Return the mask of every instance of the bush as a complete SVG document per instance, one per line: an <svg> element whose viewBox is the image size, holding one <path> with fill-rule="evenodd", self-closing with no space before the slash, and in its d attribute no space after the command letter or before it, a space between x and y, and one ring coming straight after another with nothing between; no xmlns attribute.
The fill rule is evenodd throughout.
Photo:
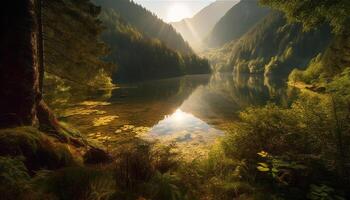
<svg viewBox="0 0 350 200"><path fill-rule="evenodd" d="M38 189L43 193L52 194L57 197L61 200L72 200L89 199L93 200L98 199L106 200L113 196L117 189L111 171L103 169L99 169L84 167L71 167L52 172L45 172L38 175L35 179L34 183Z"/></svg>
<svg viewBox="0 0 350 200"><path fill-rule="evenodd" d="M332 184L329 186L343 190L347 189L344 185L348 179L346 175L346 163L350 163L349 157L350 153L348 147L349 129L347 123L348 110L344 108L340 109L340 104L336 102L337 98L332 94L312 95L301 95L298 100L294 102L290 108L282 108L272 104L259 108L250 108L240 114L241 121L223 140L222 144L225 156L232 159L246 160L248 170L251 175L258 171L254 184L260 183L274 189L283 194L288 194L295 193L295 190L304 191L297 194L306 196L307 189L310 184L327 182ZM267 155L274 155L267 160ZM269 173L271 176L264 176ZM292 195L291 197L300 198Z"/></svg>

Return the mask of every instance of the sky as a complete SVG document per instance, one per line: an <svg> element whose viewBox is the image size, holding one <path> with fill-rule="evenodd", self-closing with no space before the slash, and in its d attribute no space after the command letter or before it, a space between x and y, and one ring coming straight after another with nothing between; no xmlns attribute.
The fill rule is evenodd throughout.
<svg viewBox="0 0 350 200"><path fill-rule="evenodd" d="M157 15L159 17L164 20L164 21L169 22L179 21L185 18L189 18L196 14L198 12L203 8L216 0L135 0L133 1L141 5Z"/></svg>

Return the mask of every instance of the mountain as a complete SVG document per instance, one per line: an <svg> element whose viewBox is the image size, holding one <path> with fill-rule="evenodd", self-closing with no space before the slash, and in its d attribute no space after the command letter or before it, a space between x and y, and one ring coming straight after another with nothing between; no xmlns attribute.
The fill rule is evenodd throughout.
<svg viewBox="0 0 350 200"><path fill-rule="evenodd" d="M329 27L325 26L308 32L304 32L302 26L299 24L289 24L282 13L273 10L271 13L238 40L234 41L231 45L226 45L227 51L220 50L223 52L229 52L230 56L230 60L222 70L225 71L230 71L250 73L278 74L276 75L284 76L291 72L292 68L305 68L312 59L327 48L333 38ZM222 57L219 51L218 57Z"/></svg>
<svg viewBox="0 0 350 200"><path fill-rule="evenodd" d="M183 36L186 41L190 43L192 47L196 50L200 50L203 46L202 41L212 29L214 26L226 12L236 4L240 0L217 0L204 8L191 18L184 19L178 22L171 23L172 26Z"/></svg>
<svg viewBox="0 0 350 200"><path fill-rule="evenodd" d="M116 12L125 20L131 25L138 29L141 33L149 37L158 39L166 44L170 48L178 51L185 54L191 54L194 52L189 45L184 40L180 34L170 25L164 22L155 15L146 9L130 0L94 0L95 4L99 5L103 8L111 8Z"/></svg>
<svg viewBox="0 0 350 200"><path fill-rule="evenodd" d="M259 6L258 0L242 0L232 7L216 24L213 29L205 40L206 45L210 47L220 47L226 43L239 38L247 32L262 19L270 13L270 9Z"/></svg>
<svg viewBox="0 0 350 200"><path fill-rule="evenodd" d="M133 82L146 80L167 78L189 74L210 73L210 67L207 60L200 58L194 54L189 54L181 53L168 47L165 43L156 38L152 38L142 32L123 18L113 9L104 9L100 17L106 29L102 34L102 40L110 46L111 54L105 59L117 65L117 71L113 73L113 82Z"/></svg>

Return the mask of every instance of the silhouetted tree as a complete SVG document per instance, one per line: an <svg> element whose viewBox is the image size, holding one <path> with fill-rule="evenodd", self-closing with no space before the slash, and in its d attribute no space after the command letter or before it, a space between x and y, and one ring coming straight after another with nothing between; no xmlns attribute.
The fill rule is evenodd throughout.
<svg viewBox="0 0 350 200"><path fill-rule="evenodd" d="M41 25L40 14L38 9L41 4L41 1L29 0L4 1L1 7L1 22L0 24L3 29L0 36L0 86L1 84L0 93L1 98L0 101L0 127L8 127L22 125L26 125L33 126L37 125L41 128L54 133L58 133L59 126L55 117L43 100L41 91L44 65L42 59L41 51L42 43L40 33Z"/></svg>

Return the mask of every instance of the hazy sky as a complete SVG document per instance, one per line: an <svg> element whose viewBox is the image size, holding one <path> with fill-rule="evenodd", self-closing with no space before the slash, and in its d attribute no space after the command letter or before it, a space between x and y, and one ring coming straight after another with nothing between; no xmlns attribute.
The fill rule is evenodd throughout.
<svg viewBox="0 0 350 200"><path fill-rule="evenodd" d="M180 19L191 17L203 8L211 3L215 1L216 0L135 0L133 1L141 5L157 15L162 19L167 22L178 21L182 20Z"/></svg>

